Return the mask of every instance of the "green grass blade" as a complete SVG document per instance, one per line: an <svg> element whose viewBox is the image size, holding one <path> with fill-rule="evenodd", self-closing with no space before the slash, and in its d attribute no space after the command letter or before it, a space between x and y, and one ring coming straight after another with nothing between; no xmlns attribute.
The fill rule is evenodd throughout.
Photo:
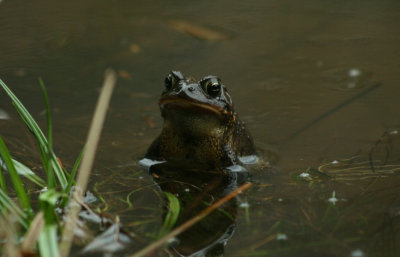
<svg viewBox="0 0 400 257"><path fill-rule="evenodd" d="M48 96L47 91L41 78L39 78L39 83L41 87L45 103L46 111L47 133L47 148L45 154L48 154L47 155L43 161L47 163L47 182L48 188L54 188L56 187L56 183L55 179L54 174L52 171L52 166L50 162L51 158L52 148L52 141L53 143L52 136L52 125L51 116L50 105Z"/></svg>
<svg viewBox="0 0 400 257"><path fill-rule="evenodd" d="M50 189L47 191L42 193L39 197L40 209L44 212L44 216L46 224L53 224L55 220L55 212L56 204L58 200L63 194L59 192L58 192L54 189Z"/></svg>
<svg viewBox="0 0 400 257"><path fill-rule="evenodd" d="M19 222L24 228L25 228L29 227L26 221L28 217L20 208L15 202L11 200L9 196L1 189L0 190L0 211L3 215L7 215L11 213L12 215L16 216Z"/></svg>
<svg viewBox="0 0 400 257"><path fill-rule="evenodd" d="M165 195L168 200L168 211L160 231L159 236L160 238L165 235L172 229L176 222L178 218L180 211L180 203L178 198L172 194L168 192L164 192Z"/></svg>
<svg viewBox="0 0 400 257"><path fill-rule="evenodd" d="M55 210L57 203L58 199L64 195L58 192L54 189L50 189L39 196L40 209L44 214L45 225L39 237L39 247L40 253L42 257L51 257L55 256L55 257L59 256L59 253L57 241L57 227Z"/></svg>
<svg viewBox="0 0 400 257"><path fill-rule="evenodd" d="M4 162L10 175L11 180L14 188L16 192L20 205L26 210L29 211L31 210L30 201L28 196L25 191L23 184L16 170L10 155L6 146L2 138L0 136L0 154L1 158Z"/></svg>
<svg viewBox="0 0 400 257"><path fill-rule="evenodd" d="M23 164L14 159L13 158L13 162L16 169L19 175L23 176L40 187L42 188L46 187L46 185L45 181L34 173L33 171Z"/></svg>
<svg viewBox="0 0 400 257"><path fill-rule="evenodd" d="M52 148L52 123L51 118L50 105L48 96L47 91L41 78L39 78L39 83L41 87L45 102L46 111L47 129L47 135L48 145L51 150Z"/></svg>
<svg viewBox="0 0 400 257"><path fill-rule="evenodd" d="M40 256L43 257L57 257L59 256L59 252L57 242L57 227L54 225L45 225L39 237L38 243L39 245Z"/></svg>
<svg viewBox="0 0 400 257"><path fill-rule="evenodd" d="M86 148L83 148L75 162L74 166L70 174L70 176L68 180L68 184L66 188L64 189L64 193L65 193L67 197L64 198L61 205L63 208L68 202L68 195L71 190L71 189L75 182L75 177L80 164L81 160L83 156L84 150Z"/></svg>
<svg viewBox="0 0 400 257"><path fill-rule="evenodd" d="M0 78L0 86L4 89L11 99L15 107L18 112L30 131L32 132L38 142L41 153L43 159L47 152L50 157L50 166L54 171L63 189L66 187L68 183L63 170L61 166L58 162L56 157L52 150L48 151L48 140L44 135L40 128L33 118L27 110L19 100L6 85ZM44 165L48 165L45 162Z"/></svg>

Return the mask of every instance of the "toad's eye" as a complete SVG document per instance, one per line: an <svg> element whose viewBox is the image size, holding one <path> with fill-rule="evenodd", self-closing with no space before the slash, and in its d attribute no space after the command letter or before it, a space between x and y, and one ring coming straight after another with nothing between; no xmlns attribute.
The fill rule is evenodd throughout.
<svg viewBox="0 0 400 257"><path fill-rule="evenodd" d="M215 79L211 79L205 83L205 90L208 95L212 97L216 97L220 95L221 89L221 85L219 80Z"/></svg>
<svg viewBox="0 0 400 257"><path fill-rule="evenodd" d="M171 89L174 82L174 76L171 74L169 74L165 79L165 81L164 81L166 89L169 90Z"/></svg>

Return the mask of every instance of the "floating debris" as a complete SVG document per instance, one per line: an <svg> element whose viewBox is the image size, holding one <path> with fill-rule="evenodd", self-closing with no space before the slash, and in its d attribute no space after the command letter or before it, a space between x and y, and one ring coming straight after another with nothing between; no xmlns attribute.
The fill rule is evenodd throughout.
<svg viewBox="0 0 400 257"><path fill-rule="evenodd" d="M240 203L239 207L242 208L249 208L249 206L250 206L248 202L244 202Z"/></svg>
<svg viewBox="0 0 400 257"><path fill-rule="evenodd" d="M155 128L156 126L156 125L152 118L146 115L142 115L142 118L150 128Z"/></svg>
<svg viewBox="0 0 400 257"><path fill-rule="evenodd" d="M358 77L362 74L361 70L356 68L353 68L349 70L348 73L349 77L355 78L353 77Z"/></svg>
<svg viewBox="0 0 400 257"><path fill-rule="evenodd" d="M169 26L174 29L181 32L185 33L202 40L211 41L222 41L227 40L229 39L228 35L205 27L185 21L181 20L173 20L169 22Z"/></svg>
<svg viewBox="0 0 400 257"><path fill-rule="evenodd" d="M4 110L2 109L0 109L0 120L9 120L10 118L9 114Z"/></svg>
<svg viewBox="0 0 400 257"><path fill-rule="evenodd" d="M141 52L141 48L138 44L134 44L134 43L129 46L129 51L134 54L137 54Z"/></svg>
<svg viewBox="0 0 400 257"><path fill-rule="evenodd" d="M140 165L145 167L149 167L156 164L163 163L166 161L161 161L153 160L146 158L144 158L140 160L139 163Z"/></svg>
<svg viewBox="0 0 400 257"><path fill-rule="evenodd" d="M284 241L288 239L287 235L283 233L278 233L276 236L276 240L279 240Z"/></svg>
<svg viewBox="0 0 400 257"><path fill-rule="evenodd" d="M329 202L333 204L334 205L340 200L338 199L337 199L335 195L335 191L332 192L332 197L329 198L328 201Z"/></svg>
<svg viewBox="0 0 400 257"><path fill-rule="evenodd" d="M85 195L83 199L83 202L87 204L93 203L97 201L97 199L94 195L94 194L89 191L86 191Z"/></svg>
<svg viewBox="0 0 400 257"><path fill-rule="evenodd" d="M309 178L310 176L310 174L306 172L301 172L303 173L299 174L299 177L304 178Z"/></svg>
<svg viewBox="0 0 400 257"><path fill-rule="evenodd" d="M83 253L92 252L100 252L113 253L118 251L124 249L126 245L130 243L131 241L130 237L121 231L118 223L109 227L106 231L96 238L84 248Z"/></svg>
<svg viewBox="0 0 400 257"><path fill-rule="evenodd" d="M88 210L84 210L79 213L79 217L84 220L87 221L98 224L101 224L103 222L103 218L98 215L98 214Z"/></svg>
<svg viewBox="0 0 400 257"><path fill-rule="evenodd" d="M363 180L378 177L385 177L391 174L398 174L400 171L400 165L398 162L394 163L385 163L384 160L373 160L371 161L362 156L356 156L351 158L338 161L334 161L329 163L324 164L318 167L318 171L329 176L334 180L341 181ZM373 170L371 165L373 165Z"/></svg>
<svg viewBox="0 0 400 257"><path fill-rule="evenodd" d="M260 158L256 155L250 155L246 156L241 156L237 158L244 164L254 164L258 163L259 159Z"/></svg>
<svg viewBox="0 0 400 257"><path fill-rule="evenodd" d="M352 251L350 255L352 257L363 257L364 255L363 251L359 249Z"/></svg>
<svg viewBox="0 0 400 257"><path fill-rule="evenodd" d="M26 73L25 69L19 69L15 71L15 75L19 77L23 77L27 74Z"/></svg>
<svg viewBox="0 0 400 257"><path fill-rule="evenodd" d="M132 77L127 71L123 70L118 70L117 72L119 77L129 80L133 78Z"/></svg>
<svg viewBox="0 0 400 257"><path fill-rule="evenodd" d="M239 165L232 165L226 168L228 169L228 170L232 172L245 172L247 171L243 166Z"/></svg>

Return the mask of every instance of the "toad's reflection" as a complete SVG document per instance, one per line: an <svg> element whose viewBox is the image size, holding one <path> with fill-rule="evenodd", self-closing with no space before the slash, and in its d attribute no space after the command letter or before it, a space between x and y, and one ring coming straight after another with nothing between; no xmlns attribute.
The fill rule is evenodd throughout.
<svg viewBox="0 0 400 257"><path fill-rule="evenodd" d="M247 174L243 173L235 173L222 170L208 170L188 164L181 164L162 163L151 166L150 172L163 192L168 192L176 196L180 200L181 209L176 226L178 226L198 214L207 207L237 188L237 185L243 183L246 179ZM234 198L210 214L198 223L181 234L177 237L178 241L175 245L171 246L168 251L171 256L223 256L224 251L224 247L229 239L233 235L235 228L235 222L237 211L237 202Z"/></svg>

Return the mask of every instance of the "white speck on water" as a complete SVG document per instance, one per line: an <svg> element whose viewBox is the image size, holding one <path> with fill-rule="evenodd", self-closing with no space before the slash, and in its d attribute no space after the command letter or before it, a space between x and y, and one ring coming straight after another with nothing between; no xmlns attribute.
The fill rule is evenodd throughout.
<svg viewBox="0 0 400 257"><path fill-rule="evenodd" d="M237 158L244 164L256 164L259 160L258 156L254 155L250 155L246 156L242 156Z"/></svg>
<svg viewBox="0 0 400 257"><path fill-rule="evenodd" d="M389 133L392 135L397 135L399 133L398 130L394 130Z"/></svg>
<svg viewBox="0 0 400 257"><path fill-rule="evenodd" d="M335 160L330 163L332 164L336 164L340 163L336 160Z"/></svg>
<svg viewBox="0 0 400 257"><path fill-rule="evenodd" d="M143 166L148 168L153 165L161 163L163 163L166 161L162 161L152 160L147 158L143 158L143 159L139 161L139 164Z"/></svg>
<svg viewBox="0 0 400 257"><path fill-rule="evenodd" d="M241 208L248 208L250 206L248 202L243 202L238 206Z"/></svg>
<svg viewBox="0 0 400 257"><path fill-rule="evenodd" d="M288 238L286 234L282 233L278 233L276 236L276 239L279 240L287 240Z"/></svg>
<svg viewBox="0 0 400 257"><path fill-rule="evenodd" d="M137 177L141 180L145 177L142 176Z"/></svg>
<svg viewBox="0 0 400 257"><path fill-rule="evenodd" d="M363 251L359 249L355 249L357 250L352 251L350 255L352 257L363 257L364 255Z"/></svg>
<svg viewBox="0 0 400 257"><path fill-rule="evenodd" d="M335 195L335 191L332 192L332 197L329 198L328 201L329 202L333 204L334 205L339 201L336 197Z"/></svg>
<svg viewBox="0 0 400 257"><path fill-rule="evenodd" d="M226 168L232 172L245 172L246 170L243 166L239 165L233 165Z"/></svg>
<svg viewBox="0 0 400 257"><path fill-rule="evenodd" d="M278 198L277 201L279 202L283 202L283 199L282 198Z"/></svg>
<svg viewBox="0 0 400 257"><path fill-rule="evenodd" d="M361 70L356 68L353 68L348 71L348 76L351 77L357 77L361 75Z"/></svg>
<svg viewBox="0 0 400 257"><path fill-rule="evenodd" d="M310 174L306 172L303 172L298 176L302 178L306 178L310 177Z"/></svg>
<svg viewBox="0 0 400 257"><path fill-rule="evenodd" d="M10 117L6 111L1 109L0 110L0 120L6 120L10 119ZM1 2L1 0L0 0L0 4Z"/></svg>
<svg viewBox="0 0 400 257"><path fill-rule="evenodd" d="M190 190L191 189L187 188L183 191L188 192L190 192Z"/></svg>
<svg viewBox="0 0 400 257"><path fill-rule="evenodd" d="M179 244L180 240L178 238L174 237L173 237L167 240L167 242L168 245L175 245Z"/></svg>

